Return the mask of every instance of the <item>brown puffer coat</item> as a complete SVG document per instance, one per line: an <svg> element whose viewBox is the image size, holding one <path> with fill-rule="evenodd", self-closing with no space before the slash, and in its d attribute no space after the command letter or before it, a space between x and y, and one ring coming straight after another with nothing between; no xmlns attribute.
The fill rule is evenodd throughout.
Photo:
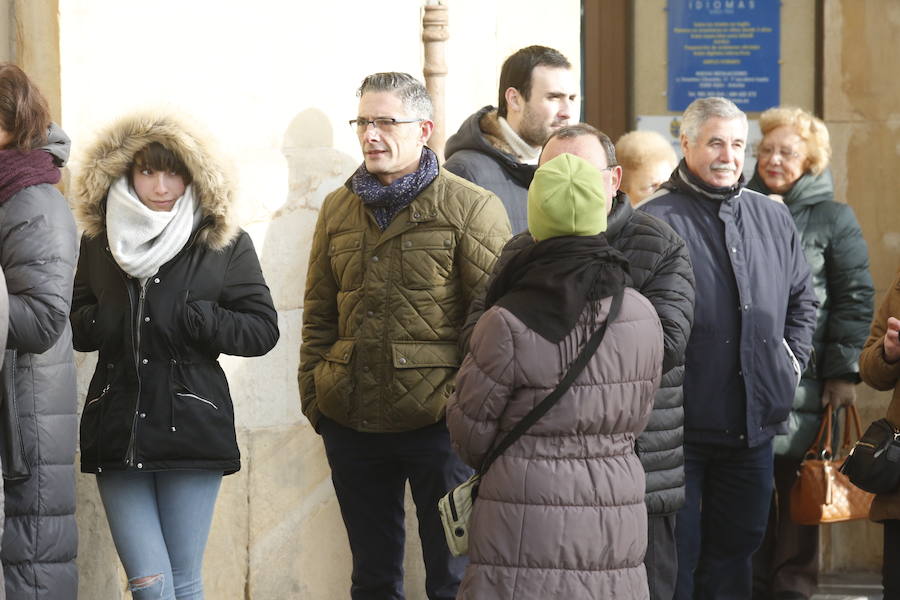
<svg viewBox="0 0 900 600"><path fill-rule="evenodd" d="M884 358L883 343L888 317L900 318L900 269L897 276L889 289L876 314L872 323L870 335L866 342L859 361L860 375L863 381L878 390L893 390L893 395L885 417L896 427L900 427L900 362L888 363ZM900 519L900 489L890 494L881 494L876 497L871 507L869 518L874 521L881 521L887 519Z"/></svg>
<svg viewBox="0 0 900 600"><path fill-rule="evenodd" d="M470 562L457 598L477 600L616 599L644 599L649 597L643 561L647 540L647 515L644 503L644 472L634 450L635 438L645 428L660 379L663 350L662 329L654 307L634 289L626 289L620 315L609 327L596 355L557 404L495 461L482 480L473 515L469 550ZM485 312L477 324L447 408L447 421L455 449L468 464L478 467L491 446L554 389L581 348L590 308L586 307L573 331L557 345L546 340L505 309L496 305ZM610 298L604 299L593 329L606 319Z"/></svg>

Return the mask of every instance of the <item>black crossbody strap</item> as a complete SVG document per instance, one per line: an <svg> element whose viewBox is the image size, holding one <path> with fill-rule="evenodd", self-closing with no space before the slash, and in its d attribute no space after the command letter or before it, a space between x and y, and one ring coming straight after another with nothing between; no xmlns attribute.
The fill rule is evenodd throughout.
<svg viewBox="0 0 900 600"><path fill-rule="evenodd" d="M550 410L566 392L577 377L586 366L596 352L604 336L609 324L617 317L622 304L624 293L624 289L614 295L607 318L604 322L591 336L586 344L571 365L555 389L527 414L515 426L489 453L482 464L479 473L483 475L494 461L537 421Z"/></svg>

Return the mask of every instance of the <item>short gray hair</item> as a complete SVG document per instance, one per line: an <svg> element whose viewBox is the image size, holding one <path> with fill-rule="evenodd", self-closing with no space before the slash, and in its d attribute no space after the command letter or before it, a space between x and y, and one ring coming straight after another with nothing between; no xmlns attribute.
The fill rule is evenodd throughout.
<svg viewBox="0 0 900 600"><path fill-rule="evenodd" d="M396 94L401 100L405 109L415 117L429 120L433 120L433 105L431 97L423 84L409 74L400 72L381 72L369 75L363 80L357 92L359 97L368 92L388 92Z"/></svg>
<svg viewBox="0 0 900 600"><path fill-rule="evenodd" d="M727 120L740 119L747 123L746 114L742 111L731 101L723 97L707 97L694 100L685 110L682 117L681 132L693 144L696 140L700 129L706 121L712 118L719 118Z"/></svg>

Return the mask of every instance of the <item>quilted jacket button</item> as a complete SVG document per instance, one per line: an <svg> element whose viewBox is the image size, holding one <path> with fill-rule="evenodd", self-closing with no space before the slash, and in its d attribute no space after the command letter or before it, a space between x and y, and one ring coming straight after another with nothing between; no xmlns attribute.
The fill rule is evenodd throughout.
<svg viewBox="0 0 900 600"><path fill-rule="evenodd" d="M403 242L403 246L406 248L408 248L412 246L412 242L408 240Z"/></svg>
<svg viewBox="0 0 900 600"><path fill-rule="evenodd" d="M443 244L445 247L449 247L451 245L451 241L449 239L445 239L443 242Z"/></svg>
<svg viewBox="0 0 900 600"><path fill-rule="evenodd" d="M420 219L420 215L421 216L419 212L417 212L413 215L416 220Z"/></svg>
<svg viewBox="0 0 900 600"><path fill-rule="evenodd" d="M379 257L377 256L373 256L372 258L372 262L377 262L379 261Z"/></svg>
<svg viewBox="0 0 900 600"><path fill-rule="evenodd" d="M402 357L400 357L398 361L401 364L406 364L407 362L406 358Z"/></svg>

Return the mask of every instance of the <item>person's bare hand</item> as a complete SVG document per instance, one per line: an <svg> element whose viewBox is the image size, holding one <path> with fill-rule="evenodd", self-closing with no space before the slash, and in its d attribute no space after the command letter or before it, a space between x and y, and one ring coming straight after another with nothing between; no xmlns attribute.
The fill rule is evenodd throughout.
<svg viewBox="0 0 900 600"><path fill-rule="evenodd" d="M889 317L887 323L887 330L885 334L883 344L885 357L887 361L892 363L900 360L900 319Z"/></svg>

